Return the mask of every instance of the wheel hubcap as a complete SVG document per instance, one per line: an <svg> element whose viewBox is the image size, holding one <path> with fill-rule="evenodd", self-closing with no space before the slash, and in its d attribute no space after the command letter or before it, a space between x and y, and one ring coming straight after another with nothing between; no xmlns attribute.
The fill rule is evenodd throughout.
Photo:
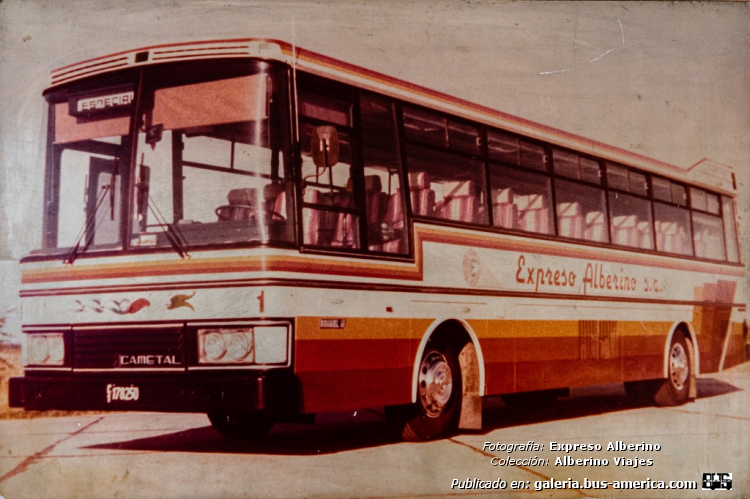
<svg viewBox="0 0 750 499"><path fill-rule="evenodd" d="M684 387L689 375L689 365L687 353L681 344L677 343L672 348L670 358L670 376L673 386L678 390L682 390Z"/></svg>
<svg viewBox="0 0 750 499"><path fill-rule="evenodd" d="M450 400L453 387L452 373L445 356L438 352L432 351L424 358L420 367L418 382L421 403L426 415L430 417L438 417L446 408Z"/></svg>

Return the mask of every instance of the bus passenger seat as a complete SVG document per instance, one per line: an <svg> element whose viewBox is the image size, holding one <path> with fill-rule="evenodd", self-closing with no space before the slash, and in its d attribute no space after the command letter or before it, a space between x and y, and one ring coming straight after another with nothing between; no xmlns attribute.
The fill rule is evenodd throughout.
<svg viewBox="0 0 750 499"><path fill-rule="evenodd" d="M706 230L701 231L696 231L694 234L694 240L695 256L700 258L704 258L708 257L707 253L708 253L707 237L708 235Z"/></svg>
<svg viewBox="0 0 750 499"><path fill-rule="evenodd" d="M604 213L600 211L593 211L587 213L585 217L586 228L585 229L585 239L590 241L603 242L607 242L607 228L605 221Z"/></svg>
<svg viewBox="0 0 750 499"><path fill-rule="evenodd" d="M303 224L306 229L304 235L304 244L316 245L320 244L320 231L321 215L324 214L320 210L306 207L303 211ZM322 204L322 192L311 188L306 188L304 194L303 199L304 203Z"/></svg>
<svg viewBox="0 0 750 499"><path fill-rule="evenodd" d="M285 220L286 216L286 198L284 184L276 182L265 185L263 190L264 204L264 208L267 219L272 220Z"/></svg>
<svg viewBox="0 0 750 499"><path fill-rule="evenodd" d="M584 219L581 213L581 207L579 202L570 202L568 203L558 203L558 210L559 232L560 236L581 239L584 235Z"/></svg>
<svg viewBox="0 0 750 499"><path fill-rule="evenodd" d="M436 212L439 208L439 216L442 218L464 222L474 222L479 214L476 209L476 198L474 195L474 182L470 181L458 181L456 182L445 182L443 185L443 201L436 208Z"/></svg>
<svg viewBox="0 0 750 499"><path fill-rule="evenodd" d="M258 207L257 202L257 190L252 188L231 189L227 196L228 204L218 207L215 212L219 221L232 221L253 220Z"/></svg>
<svg viewBox="0 0 750 499"><path fill-rule="evenodd" d="M724 245L717 234L708 229L701 230L697 230L694 235L695 257L716 259L718 260L724 259Z"/></svg>
<svg viewBox="0 0 750 499"><path fill-rule="evenodd" d="M396 190L396 192L390 196L384 218L384 222L394 229L395 234L397 238L393 240L382 243L382 251L393 253L404 253L404 220L403 207L400 190Z"/></svg>
<svg viewBox="0 0 750 499"><path fill-rule="evenodd" d="M426 216L433 216L435 204L435 192L430 188L431 184L429 176L426 172L421 172L417 173L410 173L409 178L410 194L412 211L415 215Z"/></svg>
<svg viewBox="0 0 750 499"><path fill-rule="evenodd" d="M512 229L518 228L518 206L514 202L514 194L511 188L496 190L493 207L494 226Z"/></svg>
<svg viewBox="0 0 750 499"><path fill-rule="evenodd" d="M375 251L379 251L382 249L381 238L382 223L385 212L388 196L382 192L382 185L381 178L377 175L367 175L365 178L365 199L368 234L369 249Z"/></svg>
<svg viewBox="0 0 750 499"><path fill-rule="evenodd" d="M358 235L357 219L352 213L328 212L326 218L326 229L333 229L333 236L330 244L335 247L352 248L357 247ZM350 192L339 192L334 194L333 201L334 206L345 208L351 207L353 205Z"/></svg>
<svg viewBox="0 0 750 499"><path fill-rule="evenodd" d="M691 254L690 242L687 238L684 228L676 222L656 222L657 244L659 250L672 253L685 254Z"/></svg>
<svg viewBox="0 0 750 499"><path fill-rule="evenodd" d="M623 215L621 216L612 217L612 241L614 244L632 247L639 247L639 237L638 220L636 215Z"/></svg>
<svg viewBox="0 0 750 499"><path fill-rule="evenodd" d="M370 250L380 251L383 246L378 242L382 240L382 225L388 201L388 195L382 192L382 184L380 176L376 175L366 175L365 180L366 210L369 240L374 243L370 244Z"/></svg>
<svg viewBox="0 0 750 499"><path fill-rule="evenodd" d="M519 220L518 227L523 231L546 234L550 233L549 222L549 209L547 203L547 198L541 194L533 194L522 196L515 196L514 203L517 207Z"/></svg>
<svg viewBox="0 0 750 499"><path fill-rule="evenodd" d="M653 245L652 236L652 228L651 224L647 221L638 222L637 227L639 235L638 242L638 247L645 249L654 249Z"/></svg>
<svg viewBox="0 0 750 499"><path fill-rule="evenodd" d="M723 242L718 234L708 229L701 230L703 242L705 248L703 257L712 259L721 260L725 258L724 247ZM696 246L696 256L700 256L697 253L698 250Z"/></svg>

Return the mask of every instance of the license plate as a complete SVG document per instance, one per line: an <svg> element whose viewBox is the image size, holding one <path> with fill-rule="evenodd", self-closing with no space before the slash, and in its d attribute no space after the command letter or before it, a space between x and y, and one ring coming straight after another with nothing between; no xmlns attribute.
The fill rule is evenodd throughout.
<svg viewBox="0 0 750 499"><path fill-rule="evenodd" d="M113 384L108 384L106 388L106 393L107 403L110 403L118 401L138 401L139 397L139 388L133 385L125 386L120 386Z"/></svg>

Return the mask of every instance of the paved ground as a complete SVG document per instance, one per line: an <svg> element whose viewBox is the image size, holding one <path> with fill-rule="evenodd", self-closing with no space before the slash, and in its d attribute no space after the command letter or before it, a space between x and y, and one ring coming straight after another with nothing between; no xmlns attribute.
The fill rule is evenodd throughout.
<svg viewBox="0 0 750 499"><path fill-rule="evenodd" d="M182 498L193 497L419 497L486 496L484 491L450 489L452 479L505 480L509 497L750 497L750 365L746 364L732 371L699 380L699 400L682 407L666 409L630 407L619 385L577 391L545 412L507 408L499 402L486 402L484 431L420 445L395 442L379 410L321 416L315 425L278 425L265 439L254 444L234 444L226 441L209 427L205 416L138 413L0 421L0 494L7 499L54 497L124 498L137 497ZM535 482L554 480L647 480L696 480L698 491L675 490L535 490ZM615 442L660 444L659 452L550 452L550 442L600 444ZM701 491L702 472L733 472L732 492ZM531 440L544 445L544 452L483 452L484 442L520 443ZM492 466L490 460L493 456L550 459L549 466ZM554 466L556 457L609 459L609 467ZM614 457L653 459L653 466L615 466ZM522 481L529 489L511 491L511 481Z"/></svg>

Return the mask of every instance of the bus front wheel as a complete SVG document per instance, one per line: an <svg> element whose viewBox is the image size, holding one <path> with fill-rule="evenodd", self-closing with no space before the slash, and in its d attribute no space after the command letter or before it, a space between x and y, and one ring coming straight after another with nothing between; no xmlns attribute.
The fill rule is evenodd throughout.
<svg viewBox="0 0 750 499"><path fill-rule="evenodd" d="M274 419L270 415L259 413L208 413L207 415L214 429L224 437L235 440L244 440L263 436L271 430L275 423Z"/></svg>
<svg viewBox="0 0 750 499"><path fill-rule="evenodd" d="M463 386L461 372L455 349L451 346L437 347L428 344L420 363L417 381L417 403L408 405L386 408L388 417L400 430L402 439L406 441L424 441L445 435L456 428L461 406Z"/></svg>

